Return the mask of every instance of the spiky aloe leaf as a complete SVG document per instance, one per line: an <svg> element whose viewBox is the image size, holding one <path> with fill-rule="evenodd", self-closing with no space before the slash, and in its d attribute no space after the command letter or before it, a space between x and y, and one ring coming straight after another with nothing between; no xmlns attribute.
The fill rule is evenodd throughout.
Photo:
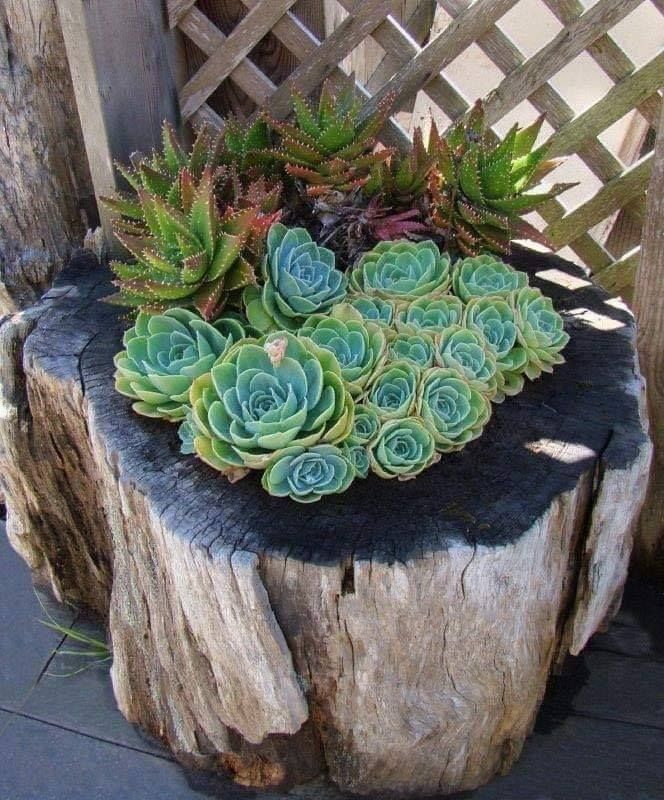
<svg viewBox="0 0 664 800"><path fill-rule="evenodd" d="M512 180L511 176L515 136L519 126L515 125L498 145L483 157L480 172L483 195L488 201L492 198L501 198L512 191Z"/></svg>
<svg viewBox="0 0 664 800"><path fill-rule="evenodd" d="M474 144L467 150L462 159L459 169L459 186L466 196L471 200L480 202L484 202L484 197L481 177L480 172L480 145Z"/></svg>

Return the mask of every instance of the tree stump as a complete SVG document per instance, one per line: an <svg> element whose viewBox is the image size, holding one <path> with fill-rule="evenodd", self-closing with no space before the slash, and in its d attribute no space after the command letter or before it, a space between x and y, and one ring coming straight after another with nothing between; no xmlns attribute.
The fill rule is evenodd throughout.
<svg viewBox="0 0 664 800"><path fill-rule="evenodd" d="M80 601L108 615L114 658L111 679L123 715L164 740L181 759L204 767L228 770L244 784L285 787L322 774L352 792L417 796L473 788L513 765L532 726L551 670L567 652L577 653L617 609L630 555L633 528L644 494L650 457L632 317L625 307L591 284L576 266L555 257L518 250L511 260L553 299L571 336L564 364L497 408L483 437L409 482L359 480L348 492L308 507L266 495L254 475L232 486L197 459L180 456L176 427L133 415L128 401L113 392L112 361L127 323L116 308L96 301L109 291L108 275L85 257L75 259L39 305L11 318L0 329L0 362L3 370L0 415L0 474L9 502L8 532L13 545L58 595Z"/></svg>

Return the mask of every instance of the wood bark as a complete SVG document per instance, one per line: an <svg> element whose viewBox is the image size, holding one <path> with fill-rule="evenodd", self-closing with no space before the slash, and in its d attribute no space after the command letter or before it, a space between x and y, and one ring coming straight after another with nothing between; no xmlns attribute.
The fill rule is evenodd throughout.
<svg viewBox="0 0 664 800"><path fill-rule="evenodd" d="M343 790L376 795L425 795L473 788L512 766L530 732L551 671L567 652L578 653L618 608L631 550L633 530L644 496L650 456L633 320L628 310L585 279L581 270L558 258L518 251L513 260L553 297L571 335L566 364L498 407L483 437L411 481L399 484L370 477L343 494L306 507L265 495L254 475L232 486L199 461L181 456L174 426L132 415L127 401L112 392L113 360L125 322L116 308L96 301L109 291L107 275L78 258L40 305L10 319L0 327L0 364L5 365L0 400L0 479L9 499L8 534L13 545L56 592L107 612L114 659L111 678L123 714L166 742L185 763L230 771L240 783L285 788L324 774Z"/></svg>
<svg viewBox="0 0 664 800"><path fill-rule="evenodd" d="M73 247L81 246L87 227L96 225L96 208L63 41L54 0L0 0L0 207L0 316L35 301L51 283L54 276L68 259Z"/></svg>

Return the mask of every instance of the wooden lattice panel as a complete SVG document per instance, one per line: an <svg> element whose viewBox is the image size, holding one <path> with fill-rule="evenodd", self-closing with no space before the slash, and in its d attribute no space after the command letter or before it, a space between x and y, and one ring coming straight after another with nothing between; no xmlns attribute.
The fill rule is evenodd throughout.
<svg viewBox="0 0 664 800"><path fill-rule="evenodd" d="M598 179L600 190L571 210L555 199L539 211L547 234L558 250L568 245L611 288L625 289L638 260L638 245L616 260L606 245L610 226L600 224L620 213L622 227L640 230L644 198L653 159L652 152L614 154L598 137L632 109L637 109L643 131L656 127L664 77L664 53L660 52L637 69L609 32L645 0L599 0L587 9L579 0L541 0L561 25L559 32L527 58L497 23L518 4L518 0L440 0L418 0L402 3L395 0L244 0L168 0L169 19L199 55L189 61L191 74L179 97L183 117L195 124L205 121L223 125L214 103L220 90L239 91L252 109L266 106L275 117L288 116L290 91L294 86L307 95L315 91L326 77L339 81L350 67L356 69L358 93L365 99L364 113L368 115L389 92L396 96L395 114L383 130L383 140L389 145L407 146L411 131L407 123L414 105L430 107L434 118L454 120L466 113L474 98L466 98L449 77L449 65L475 44L503 76L484 98L488 122L493 126L525 101L547 118L552 155L576 154ZM585 52L609 78L613 86L589 108L578 115L551 81L559 72ZM282 50L282 59L266 59L267 41ZM446 23L438 30L432 25L434 9L445 14ZM660 15L664 14L663 0L652 0Z"/></svg>

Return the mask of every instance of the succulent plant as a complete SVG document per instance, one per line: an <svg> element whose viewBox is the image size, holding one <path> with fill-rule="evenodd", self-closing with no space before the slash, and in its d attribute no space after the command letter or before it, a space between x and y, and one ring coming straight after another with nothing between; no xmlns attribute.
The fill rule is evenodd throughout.
<svg viewBox="0 0 664 800"><path fill-rule="evenodd" d="M456 262L452 271L452 280L454 293L465 303L469 302L472 298L490 295L504 297L528 284L528 277L525 272L518 271L495 256L488 254L482 254L475 257L469 257Z"/></svg>
<svg viewBox="0 0 664 800"><path fill-rule="evenodd" d="M332 352L340 364L342 377L351 395L356 398L360 396L376 371L383 364L386 347L386 339L382 328L376 324L364 321L358 311L348 304L340 304L333 307L328 315L316 314L309 317L298 331L298 336L310 338L315 344Z"/></svg>
<svg viewBox="0 0 664 800"><path fill-rule="evenodd" d="M352 429L354 408L352 399L344 387L338 362L330 352L316 346L309 339L298 339L290 333L282 331L256 340L245 339L234 345L213 367L211 372L198 378L191 387L192 420L196 430L195 445L197 454L206 462L234 479L243 476L247 469L264 469L278 452L288 447L309 447L316 444L334 444L345 439Z"/></svg>
<svg viewBox="0 0 664 800"><path fill-rule="evenodd" d="M191 416L191 407L187 408L185 417L178 428L178 436L181 442L180 451L183 455L189 455L196 454L194 440L196 435Z"/></svg>
<svg viewBox="0 0 664 800"><path fill-rule="evenodd" d="M350 445L369 445L376 437L380 428L380 421L376 412L364 405L356 405L353 426L346 441Z"/></svg>
<svg viewBox="0 0 664 800"><path fill-rule="evenodd" d="M365 402L368 408L374 411L382 421L390 419L407 417L411 412L415 403L416 392L420 371L412 362L403 360L386 364L375 376Z"/></svg>
<svg viewBox="0 0 664 800"><path fill-rule="evenodd" d="M524 372L531 379L537 378L543 371L552 372L553 366L565 362L560 352L567 344L570 337L564 330L562 317L556 312L550 298L542 294L540 290L532 287L525 287L516 294L515 302L518 337L526 352L527 362Z"/></svg>
<svg viewBox="0 0 664 800"><path fill-rule="evenodd" d="M470 441L480 436L491 415L491 404L485 394L473 388L470 384L456 369L434 367L423 374L417 397L416 412L433 435L437 449L441 452L449 452L460 449Z"/></svg>
<svg viewBox="0 0 664 800"><path fill-rule="evenodd" d="M139 313L133 327L126 331L123 338L124 350L115 356L115 387L118 392L136 401L132 406L136 412L148 417L162 417L172 421L184 419L189 404L189 390L194 379L210 371L215 361L229 349L230 345L244 336L244 331L240 323L233 319L218 321L212 326L187 309L169 309L162 316Z"/></svg>
<svg viewBox="0 0 664 800"><path fill-rule="evenodd" d="M397 333L389 338L388 349L388 353L390 361L404 360L412 363L421 369L425 369L433 365L434 357L434 346L433 341L427 334L411 333Z"/></svg>
<svg viewBox="0 0 664 800"><path fill-rule="evenodd" d="M433 335L452 325L461 323L463 315L463 303L458 297L447 294L432 298L427 296L417 299L407 305L400 306L395 317L395 326L399 331L409 333L428 333Z"/></svg>
<svg viewBox="0 0 664 800"><path fill-rule="evenodd" d="M348 192L365 182L372 166L389 157L391 150L374 151L376 137L383 125L392 103L392 97L388 97L368 120L360 121L361 102L355 97L354 81L350 80L338 93L334 91L329 80L324 83L317 108L313 108L306 100L296 93L291 94L296 118L292 124L267 118L268 125L281 136L279 148L270 151L271 157L284 163L287 173L307 184L307 194L314 196L324 194L332 190Z"/></svg>
<svg viewBox="0 0 664 800"><path fill-rule="evenodd" d="M369 252L365 254L351 272L349 283L353 292L388 299L416 298L428 294L434 296L444 293L450 285L450 260L448 254L441 254L434 242L429 240L416 243L401 240L396 242L381 242Z"/></svg>
<svg viewBox="0 0 664 800"><path fill-rule="evenodd" d="M436 359L439 366L455 369L465 377L473 388L485 393L490 397L495 397L498 390L497 366L495 356L489 347L483 334L478 331L455 325L444 330L436 339Z"/></svg>
<svg viewBox="0 0 664 800"><path fill-rule="evenodd" d="M494 296L477 297L471 300L465 308L464 317L464 324L467 328L480 332L496 358L498 370L498 394L493 400L500 401L507 395L514 395L522 391L524 380L523 375L528 359L525 348L518 342L514 308L513 304L515 293L510 293L507 299Z"/></svg>
<svg viewBox="0 0 664 800"><path fill-rule="evenodd" d="M369 452L367 446L356 444L351 444L344 442L340 448L344 456L351 464L355 472L356 477L363 479L368 477L370 466Z"/></svg>
<svg viewBox="0 0 664 800"><path fill-rule="evenodd" d="M245 291L244 298L248 320L259 331L266 332L281 329L296 330L309 315L328 311L333 305L342 301L346 294L346 278L335 266L335 257L333 252L313 242L308 232L302 228L288 228L280 223L275 223L269 230L263 269L265 283L262 289L252 285Z"/></svg>
<svg viewBox="0 0 664 800"><path fill-rule="evenodd" d="M451 128L437 149L437 162L429 177L429 215L433 227L446 238L447 246L468 255L475 255L486 249L508 254L512 239L529 239L550 246L545 237L533 226L520 217L575 184L557 184L546 191L526 193L559 164L558 160L545 160L546 147L533 148L543 121L543 116L526 128L520 129L515 125L502 141L495 142L495 134L486 130L482 103L478 102L469 115Z"/></svg>
<svg viewBox="0 0 664 800"><path fill-rule="evenodd" d="M323 496L341 493L347 490L356 475L355 469L341 449L332 445L323 444L307 448L300 446L287 447L273 458L263 473L262 484L265 490L273 496L290 498L301 503L310 503L319 501Z"/></svg>
<svg viewBox="0 0 664 800"><path fill-rule="evenodd" d="M376 440L370 449L370 462L372 470L381 477L388 479L397 477L402 480L411 479L441 458L436 452L434 439L430 430L418 418L408 417L408 418L390 420L384 423Z"/></svg>
<svg viewBox="0 0 664 800"><path fill-rule="evenodd" d="M395 308L393 302L376 297L371 297L364 295L352 295L348 297L347 302L357 310L365 320L381 325L383 327L388 327L392 324L395 314Z"/></svg>

